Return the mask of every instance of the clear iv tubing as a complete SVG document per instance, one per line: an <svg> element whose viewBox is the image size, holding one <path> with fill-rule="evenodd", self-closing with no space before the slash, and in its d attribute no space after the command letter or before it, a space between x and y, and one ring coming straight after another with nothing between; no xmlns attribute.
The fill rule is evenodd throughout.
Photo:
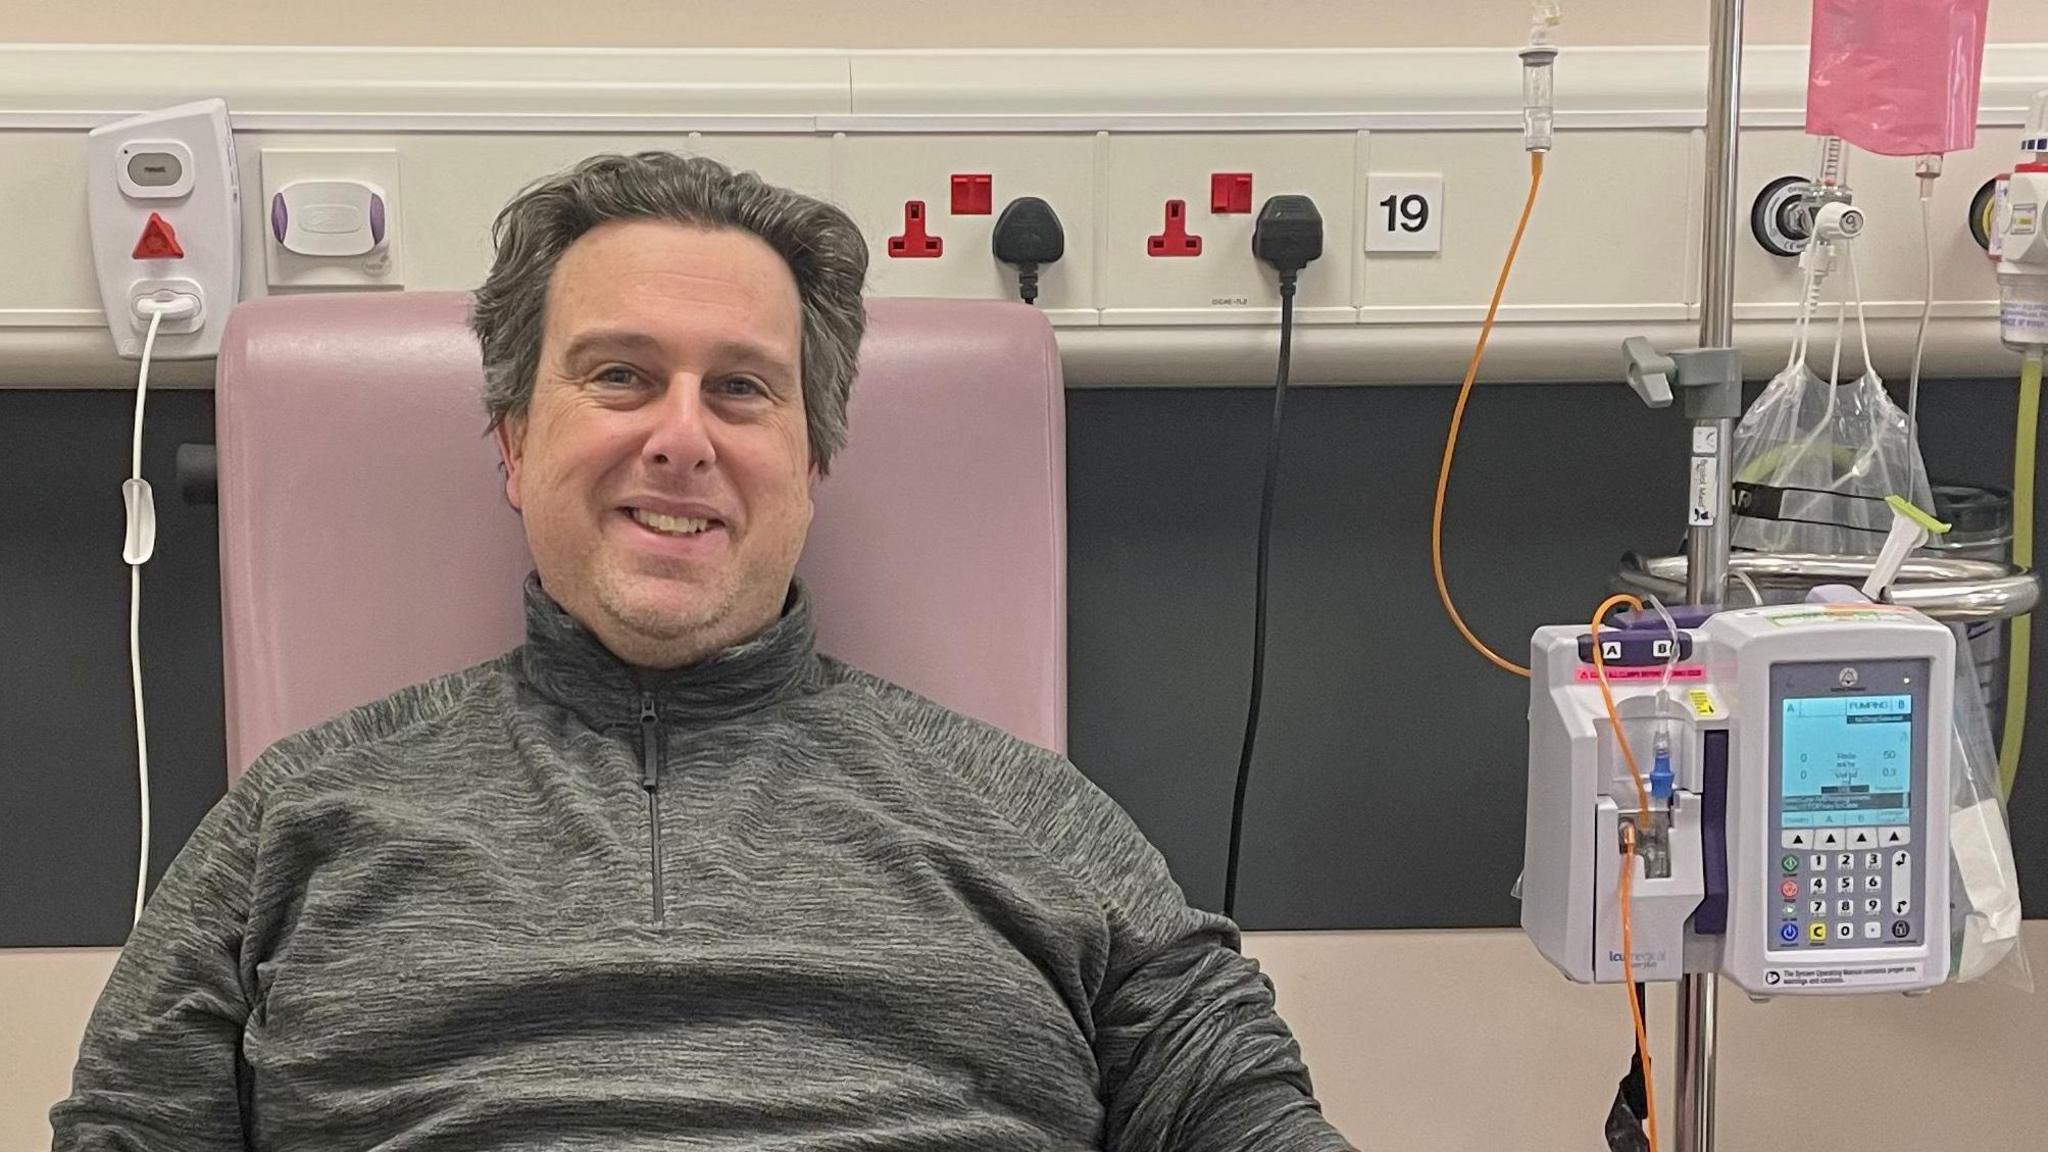
<svg viewBox="0 0 2048 1152"><path fill-rule="evenodd" d="M1670 653L1665 663L1659 689L1660 695L1668 689L1679 655L1679 631L1674 619L1661 601L1653 595L1648 598L1648 603L1662 620L1672 643Z"/></svg>
<svg viewBox="0 0 2048 1152"><path fill-rule="evenodd" d="M1934 284L1932 240L1931 201L1933 182L1940 170L1940 156L1921 160L1918 173L1921 240L1923 251L1923 306L1919 317L1909 377L1907 406L1909 445L1909 467L1916 473L1908 480L1917 480L1924 467L1920 460L1918 440L1918 404L1923 356L1931 318ZM1906 498L1914 500L1915 494L1909 493Z"/></svg>
<svg viewBox="0 0 2048 1152"><path fill-rule="evenodd" d="M1865 374L1874 370L1868 341L1867 320L1853 242L1845 239L1842 243L1844 256L1850 275L1851 287L1857 314L1860 342ZM1839 385L1841 355L1846 326L1847 298L1838 300L1836 327L1829 377L1828 401L1821 426L1816 428L1816 438L1832 419L1835 406L1835 387Z"/></svg>

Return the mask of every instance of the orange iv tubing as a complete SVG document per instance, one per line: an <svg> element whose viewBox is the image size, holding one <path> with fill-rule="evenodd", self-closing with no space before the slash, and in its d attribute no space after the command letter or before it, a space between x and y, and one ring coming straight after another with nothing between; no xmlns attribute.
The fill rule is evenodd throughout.
<svg viewBox="0 0 2048 1152"><path fill-rule="evenodd" d="M1431 565L1436 588L1444 610L1461 637L1484 658L1502 670L1526 678L1531 670L1500 655L1471 630L1456 606L1446 578L1443 549L1446 498L1462 423L1514 264L1543 180L1544 152L1531 151L1528 192L1494 288L1472 356L1467 365L1447 433L1434 495L1431 525ZM1605 709L1638 798L1637 819L1624 825L1619 897L1624 973L1632 1024L1646 1088L1648 1136L1652 1152L1660 1147L1654 1079L1642 1001L1637 997L1633 961L1631 889L1639 830L1647 832L1649 793L1615 706L1599 643L1592 646L1594 663ZM1601 622L1612 608L1626 604L1641 612L1644 604L1634 596L1618 595L1604 600L1591 619L1592 634L1597 637Z"/></svg>
<svg viewBox="0 0 2048 1152"><path fill-rule="evenodd" d="M1457 631L1477 652L1500 669L1527 678L1531 670L1498 654L1472 632L1457 609L1447 583L1443 558L1443 536L1446 496L1462 422L1514 262L1533 211L1544 169L1544 152L1530 152L1530 179L1528 192L1460 388L1447 435L1435 491L1431 525L1431 566L1441 603Z"/></svg>

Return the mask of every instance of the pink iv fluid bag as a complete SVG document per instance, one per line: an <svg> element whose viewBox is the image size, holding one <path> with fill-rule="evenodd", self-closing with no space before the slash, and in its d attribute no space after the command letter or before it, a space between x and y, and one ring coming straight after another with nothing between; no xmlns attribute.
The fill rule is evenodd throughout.
<svg viewBox="0 0 2048 1152"><path fill-rule="evenodd" d="M1901 156L1962 151L1973 147L1978 108L1988 0L1813 0L1805 131L1813 135L1835 135L1868 152Z"/></svg>

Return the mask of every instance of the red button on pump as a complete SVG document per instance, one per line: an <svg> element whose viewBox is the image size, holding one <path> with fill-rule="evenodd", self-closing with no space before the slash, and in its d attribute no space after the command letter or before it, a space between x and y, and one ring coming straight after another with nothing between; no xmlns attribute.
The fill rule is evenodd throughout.
<svg viewBox="0 0 2048 1152"><path fill-rule="evenodd" d="M157 213L152 212L131 255L133 259L167 259L182 258L186 255L177 240L172 226Z"/></svg>

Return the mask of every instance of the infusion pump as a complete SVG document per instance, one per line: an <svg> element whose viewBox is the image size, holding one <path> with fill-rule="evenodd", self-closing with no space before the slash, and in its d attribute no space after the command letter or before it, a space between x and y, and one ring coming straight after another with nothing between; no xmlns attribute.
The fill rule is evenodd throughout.
<svg viewBox="0 0 2048 1152"><path fill-rule="evenodd" d="M1573 981L1624 981L1620 898L1625 823L1634 823L1629 927L1635 980L1671 981L1686 973L1720 972L1754 996L1915 991L1944 982L1950 967L1948 824L1955 643L1950 629L1908 608L1861 602L1790 604L1719 612L1690 629L1655 618L1593 635L1586 626L1546 626L1533 637L1529 765L1522 907L1522 927L1544 955ZM1647 813L1614 733L1592 658L1598 643L1617 714L1645 782Z"/></svg>

